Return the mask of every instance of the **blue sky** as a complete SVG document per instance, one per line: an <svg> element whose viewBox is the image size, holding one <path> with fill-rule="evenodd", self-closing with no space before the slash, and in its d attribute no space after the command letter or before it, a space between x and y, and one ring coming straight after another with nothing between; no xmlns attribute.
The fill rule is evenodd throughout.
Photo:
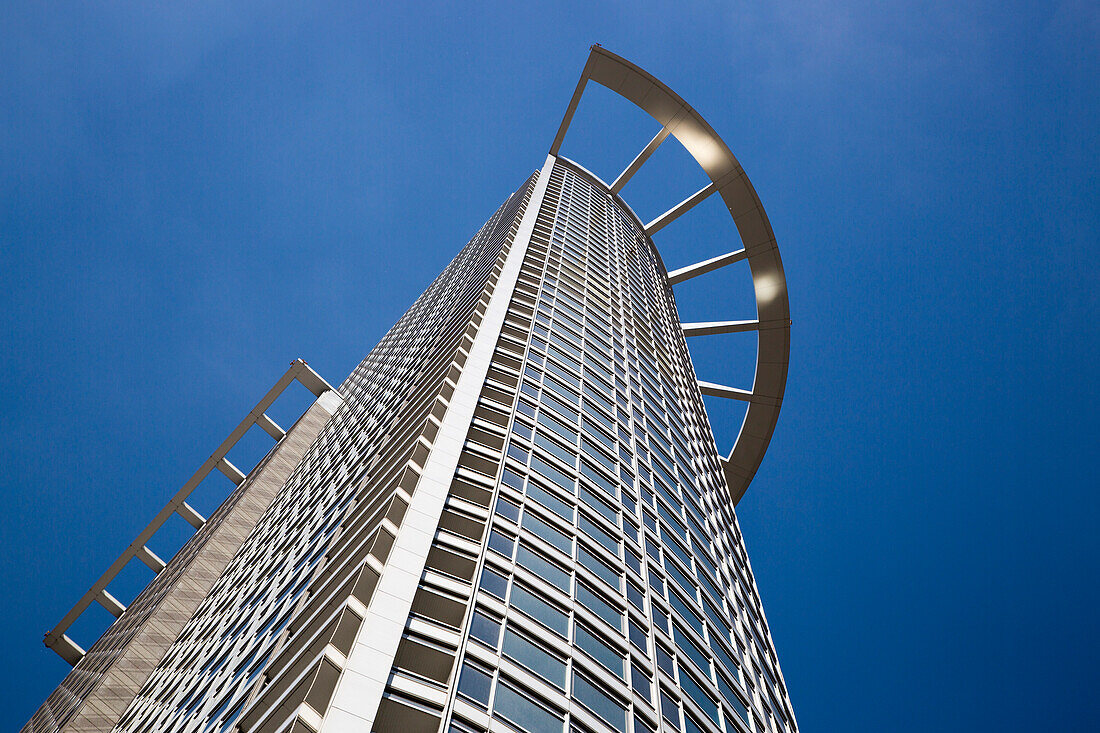
<svg viewBox="0 0 1100 733"><path fill-rule="evenodd" d="M598 42L654 73L695 106L727 141L752 179L771 219L785 263L794 325L787 399L768 456L738 511L799 722L804 731L1095 730L1098 724L1098 500L1098 207L1100 10L1089 2L766 3L467 4L192 2L178 5L5 3L0 14L0 368L0 465L0 575L9 600L2 639L10 672L0 690L0 728L21 726L67 669L40 640L296 357L304 358L333 383L343 378L509 193L541 164L592 43ZM610 180L650 138L654 123L605 92L588 94L562 151ZM644 220L697 189L701 174L676 143L667 143L623 194ZM676 288L684 320L753 317L746 270L731 269ZM734 248L728 219L706 204L656 237L670 268ZM752 343L738 335L691 343L703 379L751 385ZM740 419L731 406L707 402L720 448L728 448ZM208 512L227 491L215 476L201 486L195 503ZM146 578L132 567L116 587L124 603ZM252 435L234 457L248 466L267 446ZM274 410L288 422L307 400L295 392ZM103 617L73 631L89 644ZM185 535L169 526L162 553Z"/></svg>

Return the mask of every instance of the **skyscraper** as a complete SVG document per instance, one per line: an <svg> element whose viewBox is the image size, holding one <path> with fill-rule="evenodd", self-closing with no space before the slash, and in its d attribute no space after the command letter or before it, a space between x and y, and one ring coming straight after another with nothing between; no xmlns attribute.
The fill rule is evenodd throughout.
<svg viewBox="0 0 1100 733"><path fill-rule="evenodd" d="M596 46L592 51L545 164L511 196L345 381L336 390L298 360L45 641L75 667L25 727L26 731L593 731L793 731L797 728L734 511L766 450L781 405L788 357L789 320L783 271L771 228L750 183L726 146L689 105L643 70ZM610 186L557 152L588 81L608 86L653 116L663 128ZM712 183L646 225L617 194L669 134L681 141L709 175ZM668 273L650 236L712 193L723 197L744 247ZM671 286L741 259L751 267L758 313L752 320L681 324ZM749 391L697 381L684 336L754 330L759 338L755 380ZM747 414L730 457L719 456L701 397L705 394L746 401ZM288 431L271 422L264 410L294 378L311 388L318 399ZM204 519L185 502L195 485L216 468L237 485L213 516ZM167 564L148 549L147 541L173 512L189 520L197 532ZM253 425L278 441L247 476L225 458L230 447ZM94 601L118 618L86 652L65 633L72 622ZM136 558L157 574L128 607L106 589L122 566Z"/></svg>

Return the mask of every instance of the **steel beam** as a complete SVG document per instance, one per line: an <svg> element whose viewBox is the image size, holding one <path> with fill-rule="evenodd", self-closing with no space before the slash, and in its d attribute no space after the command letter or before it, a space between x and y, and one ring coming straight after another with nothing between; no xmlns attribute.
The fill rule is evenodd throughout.
<svg viewBox="0 0 1100 733"><path fill-rule="evenodd" d="M747 255L746 250L742 249L705 260L695 264L672 271L668 275L669 283L673 285L680 283L697 276L705 274L730 264L746 259Z"/></svg>

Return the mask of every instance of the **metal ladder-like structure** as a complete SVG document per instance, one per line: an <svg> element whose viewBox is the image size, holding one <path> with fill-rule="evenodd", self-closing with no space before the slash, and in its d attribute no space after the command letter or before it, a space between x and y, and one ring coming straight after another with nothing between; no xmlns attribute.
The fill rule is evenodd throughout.
<svg viewBox="0 0 1100 733"><path fill-rule="evenodd" d="M207 520L186 502L194 489L216 468L238 487L248 476L227 459L227 455L253 425L257 425L278 443L286 436L286 431L267 415L266 411L283 392L296 380L320 399L325 393L337 391L302 360L297 359L240 423L150 522L52 630L45 635L44 643L74 667L85 654L85 650L66 634L69 629L93 603L97 602L116 618L121 617L127 607L108 591L108 586L132 559L137 558L158 575L168 565L148 547L149 541L173 514L177 514L193 527L196 533L203 528Z"/></svg>

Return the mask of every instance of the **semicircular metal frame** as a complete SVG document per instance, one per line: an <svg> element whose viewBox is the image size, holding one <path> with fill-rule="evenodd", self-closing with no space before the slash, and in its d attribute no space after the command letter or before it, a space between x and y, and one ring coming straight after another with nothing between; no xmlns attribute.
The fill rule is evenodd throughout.
<svg viewBox="0 0 1100 733"><path fill-rule="evenodd" d="M729 456L723 460L723 471L735 504L740 500L759 467L776 426L784 394L790 351L790 312L784 271L773 230L756 192L733 153L701 116L676 93L638 66L598 46L593 47L549 153L556 157L588 81L594 81L632 102L662 125L662 129L608 189L615 195L668 136L676 137L709 176L711 183L644 227L652 244L652 234L711 194L717 192L730 213L744 248L669 273L670 286L736 261L747 260L751 271L757 309L757 322L752 328L723 325L751 323L742 321L695 324L684 324L685 336L748 330L758 331L757 361L752 389L748 391L700 381L701 394L747 401L748 410Z"/></svg>

